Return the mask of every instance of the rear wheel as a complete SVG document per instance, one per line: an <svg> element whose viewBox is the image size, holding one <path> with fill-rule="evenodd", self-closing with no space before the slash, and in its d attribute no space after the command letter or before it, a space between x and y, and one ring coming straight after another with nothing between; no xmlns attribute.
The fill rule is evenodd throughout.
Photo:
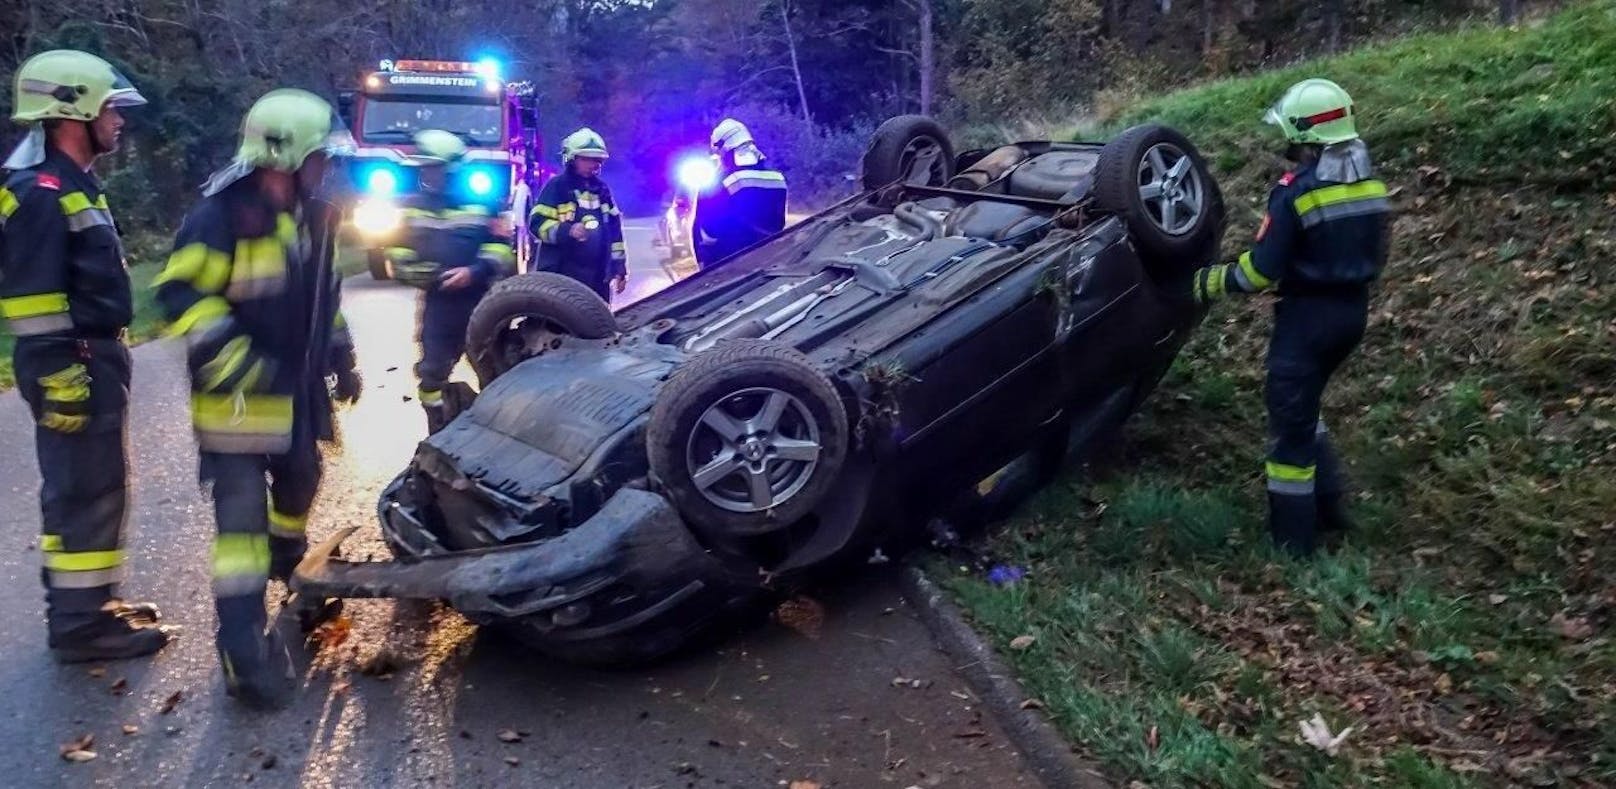
<svg viewBox="0 0 1616 789"><path fill-rule="evenodd" d="M867 190L874 190L897 182L923 186L942 186L953 176L955 164L954 152L947 133L936 121L926 116L906 115L892 118L883 123L874 134L862 160L862 183Z"/></svg>
<svg viewBox="0 0 1616 789"><path fill-rule="evenodd" d="M768 340L727 341L693 358L673 374L652 410L647 440L650 468L686 521L711 543L733 546L736 540L781 531L811 513L838 477L847 452L849 427L846 412L834 387L802 354L787 346Z"/></svg>
<svg viewBox="0 0 1616 789"><path fill-rule="evenodd" d="M531 272L513 277L496 284L474 309L467 330L468 355L482 387L523 361L559 347L567 337L586 339L606 339L616 332L616 323L608 305L586 286L566 276L549 272Z"/></svg>
<svg viewBox="0 0 1616 789"><path fill-rule="evenodd" d="M1203 158L1186 137L1171 128L1152 124L1130 128L1104 146L1096 169L1095 198L1100 207L1122 216L1139 250L1159 273L1184 275L1216 257L1221 239L1224 214L1222 195Z"/></svg>

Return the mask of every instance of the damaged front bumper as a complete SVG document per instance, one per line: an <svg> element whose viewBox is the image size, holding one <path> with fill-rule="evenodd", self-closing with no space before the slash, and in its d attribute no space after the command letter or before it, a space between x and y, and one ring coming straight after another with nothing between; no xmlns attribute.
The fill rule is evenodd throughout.
<svg viewBox="0 0 1616 789"><path fill-rule="evenodd" d="M291 587L300 594L324 597L441 599L476 621L519 620L530 636L562 644L620 637L686 617L702 618L700 611L712 601L741 589L726 578L723 567L694 539L666 498L641 490L621 489L592 517L567 533L541 541L465 551L445 551L410 508L384 499L381 527L401 559L394 561L354 562L335 557L336 549L356 529L346 528L309 552L292 576Z"/></svg>

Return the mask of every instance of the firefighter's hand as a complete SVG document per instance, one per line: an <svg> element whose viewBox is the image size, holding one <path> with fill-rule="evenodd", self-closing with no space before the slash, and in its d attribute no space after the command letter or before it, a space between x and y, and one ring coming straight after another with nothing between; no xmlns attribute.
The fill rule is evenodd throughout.
<svg viewBox="0 0 1616 789"><path fill-rule="evenodd" d="M582 223L577 222L570 224L568 229L568 233L571 238L576 241L581 242L587 241L589 237L589 231Z"/></svg>
<svg viewBox="0 0 1616 789"><path fill-rule="evenodd" d="M625 292L627 281L627 274L622 274L613 278L612 283L613 293L620 295Z"/></svg>
<svg viewBox="0 0 1616 789"><path fill-rule="evenodd" d="M336 374L336 382L333 392L334 399L340 403L355 404L359 399L363 389L362 377L356 369L349 367L339 370Z"/></svg>
<svg viewBox="0 0 1616 789"><path fill-rule="evenodd" d="M446 291L455 291L463 289L471 285L475 276L469 267L458 267L445 272L440 278L439 289Z"/></svg>

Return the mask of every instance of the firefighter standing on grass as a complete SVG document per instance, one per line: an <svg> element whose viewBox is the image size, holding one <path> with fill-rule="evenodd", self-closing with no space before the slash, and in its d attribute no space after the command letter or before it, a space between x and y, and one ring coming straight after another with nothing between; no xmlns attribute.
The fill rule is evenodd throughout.
<svg viewBox="0 0 1616 789"><path fill-rule="evenodd" d="M116 597L127 503L126 427L131 359L123 337L132 316L131 290L121 243L100 184L90 170L97 157L117 149L123 121L118 109L147 103L137 90L105 60L83 52L60 50L38 54L23 63L16 75L13 119L31 128L3 165L11 172L0 189L0 310L16 338L14 367L20 390L36 422L36 450L41 477L43 579L47 592L48 643L55 657L66 662L128 658L154 653L168 643L171 635L158 625L155 606L125 604Z"/></svg>
<svg viewBox="0 0 1616 789"><path fill-rule="evenodd" d="M591 288L608 303L612 292L622 294L627 283L626 250L623 235L621 213L607 186L599 177L603 165L609 155L603 139L591 129L584 128L566 137L562 145L564 171L548 181L540 191L529 217L530 228L540 244L537 268L568 275Z"/></svg>
<svg viewBox="0 0 1616 789"><path fill-rule="evenodd" d="M1204 303L1230 293L1249 293L1275 288L1278 294L1267 363L1266 399L1271 445L1266 465L1270 533L1278 546L1300 556L1313 552L1318 532L1344 531L1350 526L1343 500L1345 478L1320 415L1321 396L1331 376L1356 348L1366 328L1369 285L1378 278L1387 259L1389 206L1386 185L1374 178L1369 154L1355 127L1355 108L1349 95L1333 81L1311 78L1292 86L1266 114L1265 121L1280 128L1290 145L1286 156L1298 165L1273 188L1255 246L1236 261L1198 270L1193 283L1195 299Z"/></svg>
<svg viewBox="0 0 1616 789"><path fill-rule="evenodd" d="M406 204L403 236L398 245L385 251L396 279L423 290L418 328L421 358L416 367L419 399L426 413L429 432L436 432L453 416L446 407L444 391L451 373L465 351L467 326L474 308L493 282L514 268L514 255L509 242L495 235L491 211L485 206L462 200L459 165L468 148L456 134L433 129L415 135L421 191Z"/></svg>
<svg viewBox="0 0 1616 789"><path fill-rule="evenodd" d="M719 164L719 183L699 196L693 221L693 232L696 258L704 270L784 229L787 203L787 183L782 173L769 166L746 126L734 119L726 119L713 129L710 146Z"/></svg>
<svg viewBox="0 0 1616 789"><path fill-rule="evenodd" d="M185 217L166 267L156 282L158 299L174 333L185 338L192 383L193 422L199 446L201 478L211 484L218 530L213 557L213 581L218 619L217 643L229 693L253 707L275 707L291 699L294 677L287 647L266 625L265 588L269 577L286 579L306 548L305 525L321 476L320 440L333 438L332 398L325 380L335 375L337 400L356 401L361 389L352 348L339 312L340 281L332 271L337 212L322 196L330 157L342 153L346 139L326 102L302 90L274 90L257 101L244 117L241 145L233 162L208 180L203 199Z"/></svg>

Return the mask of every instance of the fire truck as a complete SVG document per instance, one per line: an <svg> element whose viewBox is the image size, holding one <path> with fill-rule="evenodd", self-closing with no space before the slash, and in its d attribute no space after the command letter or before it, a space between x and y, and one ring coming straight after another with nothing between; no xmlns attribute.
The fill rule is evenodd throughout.
<svg viewBox="0 0 1616 789"><path fill-rule="evenodd" d="M504 81L496 61L381 60L378 70L364 74L359 89L340 94L341 111L358 145L349 170L356 196L350 211L351 228L365 252L371 273L379 279L389 278L384 253L402 227L402 201L419 187L411 161L415 133L435 128L456 134L466 142L469 151L451 186L465 202L490 206L511 236L520 271L529 271L532 243L526 220L531 201L548 174L542 163L535 92L532 83Z"/></svg>

